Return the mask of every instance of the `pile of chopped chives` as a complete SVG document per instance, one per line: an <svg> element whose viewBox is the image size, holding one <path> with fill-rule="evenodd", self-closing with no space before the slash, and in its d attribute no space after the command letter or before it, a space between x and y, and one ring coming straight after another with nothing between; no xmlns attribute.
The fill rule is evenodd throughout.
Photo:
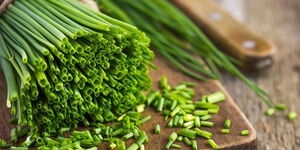
<svg viewBox="0 0 300 150"><path fill-rule="evenodd" d="M5 75L8 87L7 106L11 108L12 122L17 123L18 127L12 131L14 143L24 130L23 135L32 136L35 140L43 134L58 135L66 129L76 129L79 123L85 126L94 126L99 123L115 121L118 116L136 108L137 104L143 103L145 97L141 92L151 87L151 81L148 75L148 68L154 56L149 47L150 40L141 31L130 25L107 16L99 12L94 11L74 0L39 0L35 1L21 0L15 0L0 18L0 56L1 65Z"/></svg>
<svg viewBox="0 0 300 150"><path fill-rule="evenodd" d="M194 150L198 150L198 145L196 139L196 137L207 139L207 144L211 146L213 149L217 149L220 147L214 142L212 133L201 128L204 127L214 127L214 122L210 121L214 114L219 114L220 108L218 104L226 99L225 95L221 92L217 92L207 95L203 95L199 101L193 101L193 98L196 92L192 88L196 84L185 82L173 87L167 83L167 78L163 77L160 82L161 92L157 91L153 91L149 92L146 100L146 104L160 112L165 116L165 120L168 120L167 127L170 128L181 128L178 132L174 132L170 135L167 143L164 148L166 149L175 148L181 148L181 146L176 144L175 141L183 142ZM231 120L226 119L224 123L224 128L219 132L222 134L230 134ZM154 131L155 134L158 134L164 131L160 131L160 126L156 125ZM244 136L250 134L248 130L244 130L239 134Z"/></svg>

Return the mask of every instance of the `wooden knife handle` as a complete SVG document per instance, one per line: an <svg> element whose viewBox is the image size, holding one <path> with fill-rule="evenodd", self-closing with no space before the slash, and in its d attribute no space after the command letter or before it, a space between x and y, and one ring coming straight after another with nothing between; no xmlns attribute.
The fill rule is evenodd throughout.
<svg viewBox="0 0 300 150"><path fill-rule="evenodd" d="M276 49L273 43L261 36L255 33L243 24L234 19L231 15L220 7L217 3L212 0L173 0L174 4L175 4L180 8L199 25L204 33L222 50L237 59L242 62L242 67L249 69L259 69L264 68L271 65L273 61L271 56L275 53Z"/></svg>

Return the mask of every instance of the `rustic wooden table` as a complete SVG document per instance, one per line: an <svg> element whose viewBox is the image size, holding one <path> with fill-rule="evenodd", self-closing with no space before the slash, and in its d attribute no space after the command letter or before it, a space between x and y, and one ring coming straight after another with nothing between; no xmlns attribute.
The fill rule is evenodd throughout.
<svg viewBox="0 0 300 150"><path fill-rule="evenodd" d="M234 0L220 0L228 7L233 5L239 7L238 12L232 12L252 29L270 39L277 45L278 49L274 59L275 63L272 67L259 73L246 73L252 79L259 85L273 95L273 101L279 102L283 102L289 105L291 109L300 114L300 108L299 110L300 101L299 97L300 93L298 88L300 88L300 62L299 58L300 54L300 4L299 0L240 0L241 5L237 6L236 1ZM300 142L300 118L293 121L286 120L285 114L279 113L272 117L266 117L262 115L265 107L262 103L259 102L253 92L238 80L229 75L225 74L222 82L241 109L249 119L256 129L259 143L259 149L264 150L299 150ZM240 16L244 13L244 18Z"/></svg>

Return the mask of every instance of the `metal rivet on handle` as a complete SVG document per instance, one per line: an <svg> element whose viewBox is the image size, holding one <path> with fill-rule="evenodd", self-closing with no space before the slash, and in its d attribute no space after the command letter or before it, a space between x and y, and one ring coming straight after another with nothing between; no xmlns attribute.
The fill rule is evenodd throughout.
<svg viewBox="0 0 300 150"><path fill-rule="evenodd" d="M222 19L222 15L221 14L217 12L214 12L209 14L209 18L214 21L220 21Z"/></svg>
<svg viewBox="0 0 300 150"><path fill-rule="evenodd" d="M243 42L243 47L247 48L248 49L252 49L256 48L256 42L251 40L248 40Z"/></svg>

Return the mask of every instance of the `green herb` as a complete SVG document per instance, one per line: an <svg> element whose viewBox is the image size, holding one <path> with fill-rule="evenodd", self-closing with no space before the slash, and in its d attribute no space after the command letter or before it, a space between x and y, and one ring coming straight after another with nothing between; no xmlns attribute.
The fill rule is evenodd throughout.
<svg viewBox="0 0 300 150"><path fill-rule="evenodd" d="M221 129L221 133L224 134L229 134L230 133L230 129Z"/></svg>
<svg viewBox="0 0 300 150"><path fill-rule="evenodd" d="M198 150L197 142L194 140L192 142L192 150Z"/></svg>
<svg viewBox="0 0 300 150"><path fill-rule="evenodd" d="M195 138L197 133L195 131L187 129L182 129L178 131L178 135L190 138L194 139Z"/></svg>
<svg viewBox="0 0 300 150"><path fill-rule="evenodd" d="M288 114L288 118L291 120L298 118L297 117L297 113L295 112L289 112Z"/></svg>
<svg viewBox="0 0 300 150"><path fill-rule="evenodd" d="M160 134L161 130L160 132L160 125L158 123L155 127L155 129L154 133L156 134Z"/></svg>
<svg viewBox="0 0 300 150"><path fill-rule="evenodd" d="M207 143L214 149L218 149L220 147L213 141L215 140L210 139L206 141L208 142Z"/></svg>
<svg viewBox="0 0 300 150"><path fill-rule="evenodd" d="M225 129L229 129L231 126L231 120L230 119L226 119L224 123L224 127Z"/></svg>
<svg viewBox="0 0 300 150"><path fill-rule="evenodd" d="M240 135L245 136L250 134L250 131L248 130L242 130L240 133Z"/></svg>

